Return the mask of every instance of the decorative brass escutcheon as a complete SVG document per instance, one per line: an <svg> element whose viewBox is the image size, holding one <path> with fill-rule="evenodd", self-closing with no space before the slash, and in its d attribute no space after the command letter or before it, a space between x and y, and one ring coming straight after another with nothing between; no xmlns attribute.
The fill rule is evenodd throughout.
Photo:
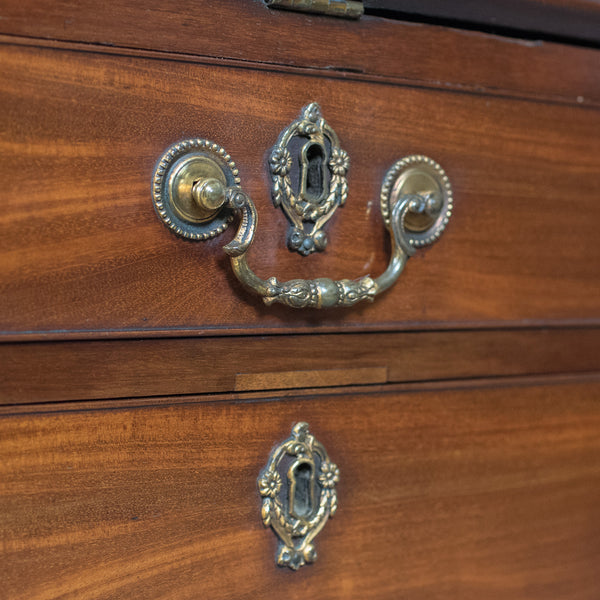
<svg viewBox="0 0 600 600"><path fill-rule="evenodd" d="M322 278L281 281L274 277L264 280L257 276L248 265L246 254L256 234L257 216L255 205L241 187L237 169L229 154L218 144L204 139L183 140L169 148L158 163L153 180L153 198L156 211L165 224L178 235L193 240L205 240L220 234L237 214L240 225L234 239L222 249L230 256L235 275L247 288L261 296L266 304L277 302L295 308L319 308L351 306L363 300L371 301L394 284L403 270L407 260L419 248L435 242L445 229L452 212L453 196L449 179L439 164L427 156L413 155L397 161L385 175L381 190L380 205L384 223L391 237L391 257L386 270L375 279L367 275L355 280ZM284 207L293 227L289 240L290 247L306 254L326 246L326 237L321 228L330 217L334 209L346 201L347 185L345 178L349 163L347 154L340 148L335 133L325 122L316 102L304 107L300 118L285 129L270 156L274 203ZM298 161L299 190L294 191L288 176L293 160L287 144L293 136L303 139ZM313 222L306 230L304 221Z"/></svg>
<svg viewBox="0 0 600 600"><path fill-rule="evenodd" d="M318 556L313 540L322 529L330 516L334 515L337 509L337 493L335 487L339 480L339 469L329 458L324 446L309 433L308 423L300 422L293 427L291 436L273 450L266 466L258 478L258 488L263 500L261 513L264 526L272 528L280 541L276 557L277 564L296 570L305 564L314 562Z"/></svg>
<svg viewBox="0 0 600 600"><path fill-rule="evenodd" d="M292 225L288 238L288 248L303 255L324 250L328 240L323 228L337 208L344 205L348 192L346 174L349 167L349 157L339 144L338 136L322 117L319 106L314 102L304 108L299 118L282 132L276 145L271 152L269 164L272 177L272 197L274 205L282 209ZM295 170L296 190L291 180L292 170Z"/></svg>

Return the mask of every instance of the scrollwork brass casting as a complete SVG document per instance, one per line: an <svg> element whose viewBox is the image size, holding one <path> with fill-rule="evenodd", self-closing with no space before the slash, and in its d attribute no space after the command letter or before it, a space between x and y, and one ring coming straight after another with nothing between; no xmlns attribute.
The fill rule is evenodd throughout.
<svg viewBox="0 0 600 600"><path fill-rule="evenodd" d="M247 254L256 233L257 215L255 205L239 184L238 172L231 158L221 146L207 140L186 140L169 148L159 163L154 176L153 197L156 210L162 220L178 235L196 240L208 239L223 231L235 214L239 219L238 230L233 240L222 248L230 257L233 272L246 288L261 296L266 304L281 303L294 308L348 307L364 300L370 301L394 284L403 270L407 260L419 248L437 240L446 227L452 211L453 197L449 179L440 165L430 158L419 155L408 156L396 162L386 174L381 190L380 205L384 222L391 239L391 257L386 269L379 277L364 276L358 279L333 280L328 278L280 280L273 276L265 280L257 276L248 265ZM273 151L271 158L271 167L282 187L273 194L281 204L288 195L283 168L278 171L273 164L288 165L288 158ZM330 164L334 178L347 169L347 157L334 151L337 146L332 145ZM321 118L316 103L305 108L300 122L315 123ZM347 190L341 179L334 184L332 204L345 201ZM186 221L185 214L191 214L193 218ZM329 213L325 212L320 216L326 220ZM283 147L279 143L274 150Z"/></svg>
<svg viewBox="0 0 600 600"><path fill-rule="evenodd" d="M339 469L329 458L324 446L309 433L308 423L300 422L293 427L291 436L274 449L265 468L261 473L258 480L258 487L262 499L262 520L265 527L271 527L280 541L276 557L277 564L296 570L305 564L314 562L317 557L314 539L324 526L330 516L334 515L337 509L337 493L335 487L339 480Z"/></svg>

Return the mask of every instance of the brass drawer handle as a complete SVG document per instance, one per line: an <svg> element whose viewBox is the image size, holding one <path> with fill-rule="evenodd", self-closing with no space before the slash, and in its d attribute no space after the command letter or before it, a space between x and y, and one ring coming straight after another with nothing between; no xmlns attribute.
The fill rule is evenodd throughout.
<svg viewBox="0 0 600 600"><path fill-rule="evenodd" d="M275 276L264 280L257 276L248 265L247 252L253 242L257 226L257 213L254 203L241 187L238 171L230 156L216 143L202 139L191 139L171 146L160 160L154 175L153 196L156 211L165 224L180 236L193 240L205 240L220 234L237 215L239 219L238 230L233 240L222 249L230 256L234 273L244 286L262 297L267 305L278 302L294 308L321 308L351 306L363 300L372 300L395 283L403 270L407 260L418 248L435 242L444 230L452 211L452 191L449 180L441 166L428 157L417 155L408 156L395 163L386 174L381 188L380 205L385 225L390 234L392 247L390 261L385 271L375 279L367 275L355 280L322 278L279 281ZM313 144L322 143L323 148L336 148L337 136L332 132L331 143L324 144L322 131L306 131L301 128L298 135L313 139ZM302 118L292 124L297 131L297 125L308 113L315 123L324 123L316 104L305 107ZM315 226L307 236L323 240L324 233ZM289 137L289 127L282 136L286 141ZM329 220L330 212L320 219ZM289 186L288 180L283 178L283 185ZM341 202L345 201L345 190Z"/></svg>

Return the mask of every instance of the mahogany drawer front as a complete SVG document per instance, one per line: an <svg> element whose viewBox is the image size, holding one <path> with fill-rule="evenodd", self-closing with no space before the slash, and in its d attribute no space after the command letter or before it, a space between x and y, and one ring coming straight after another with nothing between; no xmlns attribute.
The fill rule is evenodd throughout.
<svg viewBox="0 0 600 600"><path fill-rule="evenodd" d="M566 599L597 598L597 566L600 559L600 401L600 384L597 378L586 383L472 388L404 393L398 390L295 398L285 402L236 400L197 404L194 399L161 405L154 401L126 407L81 405L74 409L0 417L0 502L2 549L0 573L5 598L30 600L60 598L199 598L318 597L324 599L415 598ZM274 445L288 436L293 423L305 420L340 468L339 509L316 539L319 560L295 573L274 565L276 538L261 524L257 477Z"/></svg>
<svg viewBox="0 0 600 600"><path fill-rule="evenodd" d="M600 53L592 49L563 44L510 38L419 23L409 23L366 15L356 21L270 9L260 0L230 0L216 3L212 0L196 0L167 7L162 0L130 1L106 0L100 5L92 0L63 0L50 11L42 0L3 0L0 34L25 37L22 41L30 44L75 42L84 50L92 43L104 45L107 52L138 54L145 51L173 52L204 59L209 57L270 65L296 66L329 73L338 71L348 77L375 76L422 86L480 91L485 90L493 94L521 94L598 106L600 102ZM435 5L434 10L460 18L472 11L488 16L507 16L522 29L534 19L537 25L533 30L540 33L540 22L566 25L570 19L556 19L556 6L542 1L525 2L520 0L517 7L509 0L500 8L498 0L489 0L477 4ZM565 16L577 17L592 31L600 13L592 2L568 3ZM416 3L393 0L393 9L412 11ZM432 7L419 1L417 14L431 14Z"/></svg>
<svg viewBox="0 0 600 600"><path fill-rule="evenodd" d="M0 343L0 405L15 405L86 400L203 394L203 399L210 402L214 393L279 391L289 397L295 390L376 384L434 382L440 387L447 381L532 376L581 376L600 371L600 328L583 328L451 331L265 336L235 336L156 339L83 340L51 342Z"/></svg>
<svg viewBox="0 0 600 600"><path fill-rule="evenodd" d="M140 335L180 332L324 331L350 327L390 329L555 324L598 321L600 314L600 245L596 231L600 208L600 112L575 106L417 88L366 81L199 64L194 61L131 57L4 44L0 49L2 105L6 107L1 137L4 209L0 217L0 279L4 283L0 300L0 330L14 337L51 334L59 337L93 332ZM149 197L155 162L170 144L188 137L206 137L223 145L238 164L243 185L257 204L260 222L249 262L262 278L352 278L384 271L390 249L378 209L379 190L386 170L400 157L417 153L431 156L445 168L455 191L455 212L440 242L411 259L396 286L369 304L346 310L296 311L280 306L267 307L241 287L221 249L231 232L205 243L190 243L174 237L158 220ZM318 256L302 257L288 252L285 241L288 225L283 214L272 207L266 160L279 134L309 101L318 101L351 158L349 199L328 225L329 247Z"/></svg>

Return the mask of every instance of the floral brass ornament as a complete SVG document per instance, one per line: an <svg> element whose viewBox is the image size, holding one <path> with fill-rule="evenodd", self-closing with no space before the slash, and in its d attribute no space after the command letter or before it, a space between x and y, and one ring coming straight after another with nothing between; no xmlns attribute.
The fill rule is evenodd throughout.
<svg viewBox="0 0 600 600"><path fill-rule="evenodd" d="M453 210L453 193L448 176L437 162L423 155L411 155L398 160L386 173L381 187L379 204L384 224L390 236L391 253L387 268L375 278L368 274L356 279L334 280L327 278L280 280L275 277L262 279L249 267L247 255L256 234L257 214L254 202L241 187L237 168L231 157L220 145L205 139L191 139L172 145L159 161L154 175L152 190L154 205L159 218L176 234L191 240L205 240L220 234L235 217L239 221L237 234L222 250L229 256L234 274L246 288L260 296L265 304L279 303L295 308L349 307L361 301L372 301L397 281L409 258L419 249L437 241L446 228ZM290 245L305 255L324 248L328 241L322 228L337 207L345 202L348 191L345 175L348 168L348 156L339 147L336 135L322 119L318 105L313 102L303 109L301 117L284 131L270 158L274 202L284 207L293 225L289 238ZM293 147L301 146L296 163L287 142L293 137L301 141ZM299 191L291 189L294 179ZM295 177L290 177L295 165Z"/></svg>
<svg viewBox="0 0 600 600"><path fill-rule="evenodd" d="M271 527L279 540L279 544L276 556L276 564L297 570L303 565L314 562L318 556L313 540L322 529L330 516L334 515L337 509L337 493L335 487L339 480L339 469L329 458L323 445L310 434L308 423L300 422L293 427L291 436L274 449L265 468L261 473L258 480L258 489L263 499L261 515L264 527Z"/></svg>
<svg viewBox="0 0 600 600"><path fill-rule="evenodd" d="M349 191L346 176L350 162L347 153L340 147L337 135L322 117L321 110L317 103L311 103L303 108L301 116L283 131L271 153L269 163L272 179L272 199L275 207L281 207L292 225L288 235L288 248L303 255L324 250L329 240L323 228L339 206L344 206ZM292 182L292 169L296 180L295 190Z"/></svg>

